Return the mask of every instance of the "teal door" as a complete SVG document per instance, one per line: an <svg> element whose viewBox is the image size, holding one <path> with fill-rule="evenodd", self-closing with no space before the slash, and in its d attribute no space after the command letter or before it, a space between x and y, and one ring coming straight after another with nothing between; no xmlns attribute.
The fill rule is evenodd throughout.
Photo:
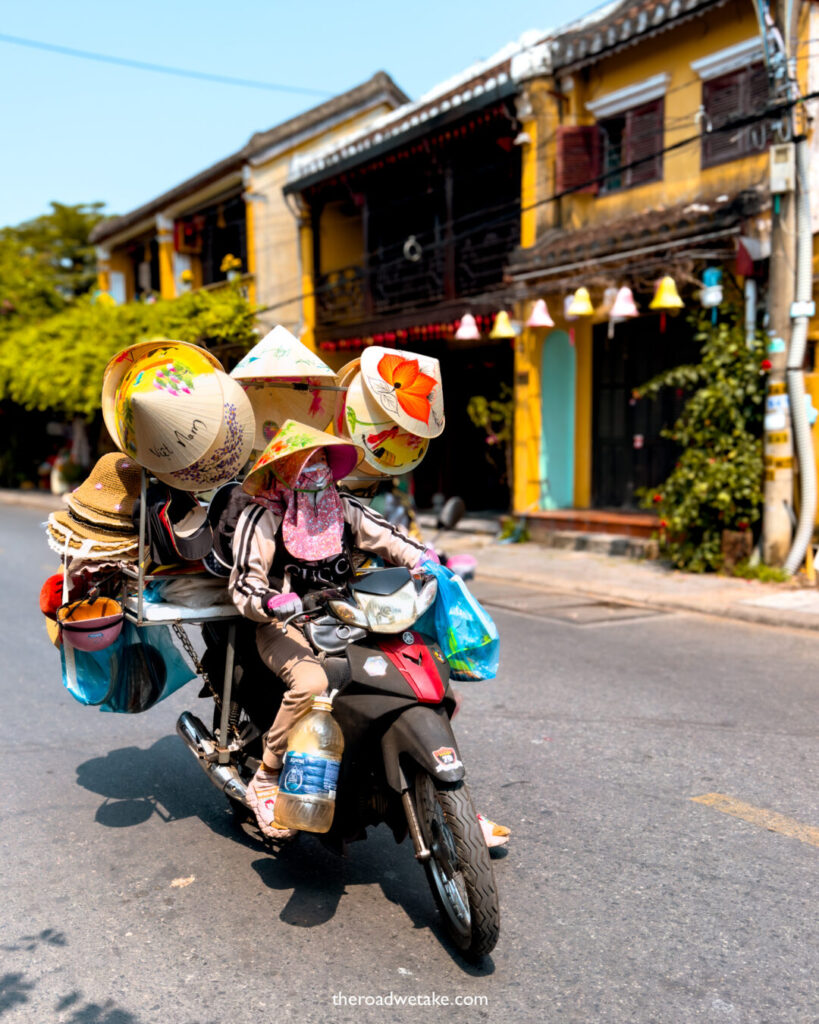
<svg viewBox="0 0 819 1024"><path fill-rule="evenodd" d="M542 353L541 396L542 426L540 459L541 507L545 509L567 508L573 506L574 494L575 389L575 350L566 331L555 330L545 338Z"/></svg>

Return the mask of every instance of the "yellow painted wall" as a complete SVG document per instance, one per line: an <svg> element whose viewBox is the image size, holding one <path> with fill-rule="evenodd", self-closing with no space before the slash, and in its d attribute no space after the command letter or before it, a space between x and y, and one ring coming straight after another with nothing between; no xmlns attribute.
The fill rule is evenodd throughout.
<svg viewBox="0 0 819 1024"><path fill-rule="evenodd" d="M356 209L350 211L350 205L339 201L326 204L322 209L319 224L320 250L320 271L324 274L356 264L360 265L363 242L361 213Z"/></svg>

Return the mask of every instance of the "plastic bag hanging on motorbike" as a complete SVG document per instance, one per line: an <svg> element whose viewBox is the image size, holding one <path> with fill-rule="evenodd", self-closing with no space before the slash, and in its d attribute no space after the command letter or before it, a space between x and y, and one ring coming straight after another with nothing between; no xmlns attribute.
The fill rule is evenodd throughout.
<svg viewBox="0 0 819 1024"><path fill-rule="evenodd" d="M447 568L426 560L422 568L437 578L438 588L435 604L415 623L415 629L435 637L450 667L451 677L456 680L483 680L496 678L499 662L499 635L493 620L470 592L464 581Z"/></svg>
<svg viewBox="0 0 819 1024"><path fill-rule="evenodd" d="M163 625L137 627L126 621L120 635L113 644L101 651L87 652L64 646L61 650L63 684L75 699L88 706L98 706L101 711L120 713L139 713L157 704L196 676L174 645L169 628Z"/></svg>

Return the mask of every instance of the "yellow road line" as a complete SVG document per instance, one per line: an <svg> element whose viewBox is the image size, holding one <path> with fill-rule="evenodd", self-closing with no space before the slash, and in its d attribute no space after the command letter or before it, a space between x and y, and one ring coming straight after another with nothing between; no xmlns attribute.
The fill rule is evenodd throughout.
<svg viewBox="0 0 819 1024"><path fill-rule="evenodd" d="M704 795L690 798L693 802L697 802L764 828L815 846L819 847L819 828L803 824L791 818L773 811L753 806L727 795L716 793L709 793Z"/></svg>

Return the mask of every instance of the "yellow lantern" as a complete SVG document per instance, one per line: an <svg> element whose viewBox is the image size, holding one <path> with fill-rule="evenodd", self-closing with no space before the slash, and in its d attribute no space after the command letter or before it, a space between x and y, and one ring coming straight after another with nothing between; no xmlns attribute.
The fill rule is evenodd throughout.
<svg viewBox="0 0 819 1024"><path fill-rule="evenodd" d="M580 287L576 291L566 312L571 316L577 317L590 316L594 315L594 309L591 302L589 292L585 287Z"/></svg>
<svg viewBox="0 0 819 1024"><path fill-rule="evenodd" d="M503 339L511 339L515 337L516 333L511 324L508 312L502 309L497 315L492 328L490 332L489 337L496 340Z"/></svg>
<svg viewBox="0 0 819 1024"><path fill-rule="evenodd" d="M684 305L683 301L679 295L674 279L669 276L665 276L658 282L654 297L651 302L649 308L653 310L668 310L681 309Z"/></svg>

